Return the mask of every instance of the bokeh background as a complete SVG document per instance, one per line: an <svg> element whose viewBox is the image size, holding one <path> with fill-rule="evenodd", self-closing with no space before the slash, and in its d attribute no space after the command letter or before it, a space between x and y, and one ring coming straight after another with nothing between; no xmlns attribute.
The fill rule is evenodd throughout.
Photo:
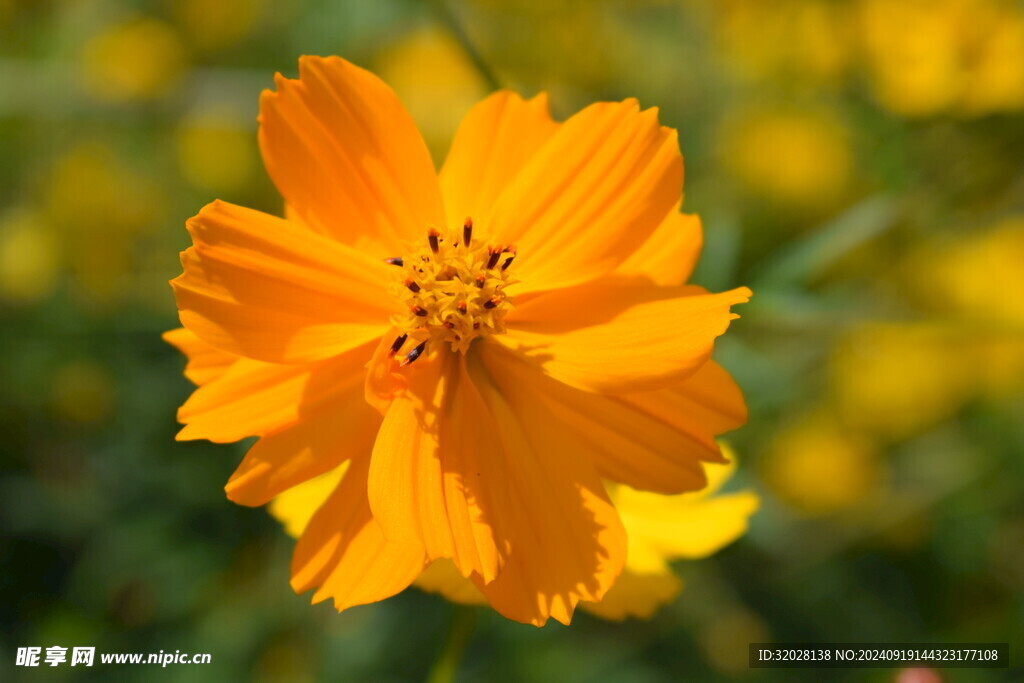
<svg viewBox="0 0 1024 683"><path fill-rule="evenodd" d="M745 645L752 641L1009 641L1015 665L1024 665L1024 16L1024 4L1011 0L762 0L534 1L0 0L0 558L0 679L117 678L121 680L421 680L438 655L453 607L415 589L384 603L339 614L291 593L286 579L292 542L266 514L228 503L221 489L244 447L174 442L176 406L189 394L180 356L158 338L177 321L168 280L178 273L186 219L214 197L279 213L281 203L260 165L255 134L258 95L277 71L293 76L299 54L339 54L374 70L395 88L417 119L438 162L463 112L498 83L529 95L546 89L560 119L594 100L636 96L678 131L687 167L685 210L703 215L707 244L695 281L714 290L749 284L756 295L715 352L748 393L751 423L728 437L742 460L735 487L753 487L764 499L747 537L709 560L678 565L687 588L653 620L611 624L580 613L571 627L528 628L482 611L459 673L459 680L525 681L820 680L820 672L748 670ZM210 652L207 666L14 669L16 646L93 645L106 652ZM1021 671L946 670L939 681L1020 680ZM895 671L829 671L831 680L891 681Z"/></svg>

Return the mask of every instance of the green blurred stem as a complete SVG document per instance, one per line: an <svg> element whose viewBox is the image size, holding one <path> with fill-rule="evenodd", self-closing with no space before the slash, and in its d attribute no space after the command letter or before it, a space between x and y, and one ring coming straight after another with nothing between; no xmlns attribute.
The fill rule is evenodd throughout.
<svg viewBox="0 0 1024 683"><path fill-rule="evenodd" d="M427 679L428 683L451 683L454 679L457 668L463 653L470 639L476 619L477 609L474 607L458 605L455 609L442 650Z"/></svg>
<svg viewBox="0 0 1024 683"><path fill-rule="evenodd" d="M440 21L453 36L475 68L491 90L500 90L502 85L494 72L483 58L473 43L456 15L445 0L428 0L428 4L433 7Z"/></svg>

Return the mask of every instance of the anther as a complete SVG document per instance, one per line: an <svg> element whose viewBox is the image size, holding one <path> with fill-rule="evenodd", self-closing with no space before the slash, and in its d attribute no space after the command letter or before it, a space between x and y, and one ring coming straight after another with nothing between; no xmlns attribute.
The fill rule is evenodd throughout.
<svg viewBox="0 0 1024 683"><path fill-rule="evenodd" d="M440 233L434 228L430 228L428 231L428 241L431 249L434 254L437 254L439 250L439 237Z"/></svg>
<svg viewBox="0 0 1024 683"><path fill-rule="evenodd" d="M514 255L510 256L506 259L501 267L502 271L506 270L511 264L515 258L515 254L512 254Z"/></svg>
<svg viewBox="0 0 1024 683"><path fill-rule="evenodd" d="M425 317L428 315L428 311L420 305L415 305L410 308L411 312L420 317Z"/></svg>
<svg viewBox="0 0 1024 683"><path fill-rule="evenodd" d="M490 269L494 268L498 261L502 252L502 248L500 246L496 247L492 246L493 247L488 247L489 257L488 261L485 267L486 269Z"/></svg>
<svg viewBox="0 0 1024 683"><path fill-rule="evenodd" d="M410 290L415 293L419 292L421 288L420 288L419 284L410 278L404 281L403 285Z"/></svg>
<svg viewBox="0 0 1024 683"><path fill-rule="evenodd" d="M405 366L410 364L417 360L422 354L425 349L427 342L424 341L410 351L399 365Z"/></svg>
<svg viewBox="0 0 1024 683"><path fill-rule="evenodd" d="M468 306L466 301L461 301L457 304L457 308L459 312L464 314L468 311Z"/></svg>
<svg viewBox="0 0 1024 683"><path fill-rule="evenodd" d="M392 356L398 352L404 344L407 338L408 334L403 334L396 338L392 345L391 344L389 355L393 355Z"/></svg>
<svg viewBox="0 0 1024 683"><path fill-rule="evenodd" d="M404 266L404 262L402 257L393 257L384 259L387 264L398 266Z"/></svg>
<svg viewBox="0 0 1024 683"><path fill-rule="evenodd" d="M472 237L473 227L473 222L471 217L467 217L464 224L463 229L463 242L467 248L470 246Z"/></svg>
<svg viewBox="0 0 1024 683"><path fill-rule="evenodd" d="M494 296L486 302L484 304L484 308L489 309L494 309L497 305L501 303L502 299L498 296Z"/></svg>
<svg viewBox="0 0 1024 683"><path fill-rule="evenodd" d="M475 277L476 286L482 289L486 281L486 277L484 274L480 274Z"/></svg>
<svg viewBox="0 0 1024 683"><path fill-rule="evenodd" d="M455 326L455 324L449 320L443 323L444 327L448 329L453 329Z"/></svg>

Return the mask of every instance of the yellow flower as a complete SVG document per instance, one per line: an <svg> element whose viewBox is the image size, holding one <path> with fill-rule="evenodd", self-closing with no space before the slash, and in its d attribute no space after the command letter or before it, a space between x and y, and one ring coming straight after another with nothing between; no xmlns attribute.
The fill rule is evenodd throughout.
<svg viewBox="0 0 1024 683"><path fill-rule="evenodd" d="M738 178L749 190L768 199L791 205L815 206L829 203L841 198L849 183L852 172L852 156L847 132L840 122L822 113L803 111L749 111L725 128L723 138L723 156Z"/></svg>
<svg viewBox="0 0 1024 683"><path fill-rule="evenodd" d="M232 192L244 187L253 177L258 164L256 146L249 131L239 125L239 116L228 109L210 108L190 115L181 124L177 137L178 158L183 176L193 185L200 188L223 192Z"/></svg>
<svg viewBox="0 0 1024 683"><path fill-rule="evenodd" d="M269 13L267 0L220 0L216 3L205 0L178 0L173 7L183 31L197 47L207 50L216 50L236 44L251 34L266 18ZM276 13L288 8L275 8Z"/></svg>
<svg viewBox="0 0 1024 683"><path fill-rule="evenodd" d="M773 440L763 464L765 480L780 498L800 511L812 515L827 514L862 501L878 490L884 482L885 470L873 443L861 434L843 428L833 417L816 413L782 430Z"/></svg>
<svg viewBox="0 0 1024 683"><path fill-rule="evenodd" d="M928 116L947 111L968 115L982 115L996 111L1011 111L1024 106L1024 13L1017 2L1002 0L860 0L860 11L865 57L875 96L884 107L898 114L909 116Z"/></svg>
<svg viewBox="0 0 1024 683"><path fill-rule="evenodd" d="M1024 302L1018 296L993 296L992 292L1016 292L1024 289L1024 270L1020 267L1024 259L1024 216L1018 215L1004 219L988 230L959 239L944 245L929 245L913 258L910 271L915 287L936 311L977 324L984 324L986 330L1005 328L1024 330Z"/></svg>
<svg viewBox="0 0 1024 683"><path fill-rule="evenodd" d="M757 78L772 76L789 79L811 79L834 82L840 77L850 61L851 48L846 7L841 3L801 0L785 0L767 3L756 0L721 0L711 5L717 15L715 34L727 60L734 63L741 74Z"/></svg>
<svg viewBox="0 0 1024 683"><path fill-rule="evenodd" d="M75 278L75 293L92 302L110 302L122 295L138 264L137 244L141 235L151 227L163 201L156 185L133 165L128 164L107 144L97 139L77 142L54 165L47 180L44 220L57 231L61 255ZM100 233L105 239L96 239Z"/></svg>
<svg viewBox="0 0 1024 683"><path fill-rule="evenodd" d="M452 138L454 128L462 114L487 92L486 84L458 44L449 34L436 28L425 28L413 32L392 48L384 51L378 61L376 70L396 92L417 122L420 131L431 150L442 152Z"/></svg>
<svg viewBox="0 0 1024 683"><path fill-rule="evenodd" d="M83 82L89 93L99 98L112 101L126 101L155 98L166 94L182 75L186 62L185 50L173 28L160 20L142 16L135 16L119 22L91 39L84 48L81 62Z"/></svg>
<svg viewBox="0 0 1024 683"><path fill-rule="evenodd" d="M1006 218L987 230L938 245L928 245L912 258L907 272L923 303L935 312L948 318L956 333L950 342L957 357L965 359L960 365L970 367L971 378L981 393L999 397L1019 390L1024 384L1024 304L1017 296L993 296L991 292L1017 292L1024 288L1024 273L1020 265L1024 259L1024 217L1018 215Z"/></svg>
<svg viewBox="0 0 1024 683"><path fill-rule="evenodd" d="M961 332L923 323L901 325L879 323L862 325L845 335L834 351L830 360L833 392L839 414L846 424L869 433L896 439L906 438L955 414L971 394L974 363L964 354L964 342L970 338Z"/></svg>
<svg viewBox="0 0 1024 683"><path fill-rule="evenodd" d="M277 90L262 95L259 138L266 168L289 206L284 219L217 201L187 223L194 245L182 254L184 273L173 281L182 324L169 338L193 358L186 373L206 381L180 409L181 438L227 442L260 436L226 486L229 499L260 506L290 488L349 461L348 470L297 541L291 583L299 593L319 586L314 601L333 597L338 609L387 598L410 584L429 561L449 557L503 616L540 625L551 617L568 624L577 601L602 599L625 562L625 534L601 478L664 494L699 489L706 483L700 463L724 461L712 436L745 420L742 396L726 372L709 359L714 340L735 316L728 309L751 294L745 287L718 295L684 284L696 257L701 235L696 218L680 214L682 164L674 131L659 126L655 110L641 112L635 101L593 104L560 125L550 119L543 96L527 101L500 91L474 107L462 123L439 175L410 117L383 81L341 59L303 57L298 80L277 77Z"/></svg>
<svg viewBox="0 0 1024 683"><path fill-rule="evenodd" d="M730 463L705 465L709 485L702 491L671 496L638 491L624 485L609 485L609 492L624 525L628 539L627 561L623 572L601 602L582 602L581 608L606 619L619 620L630 616L648 618L660 607L674 598L683 585L668 563L678 559L696 560L709 556L746 532L749 517L759 508L758 496L747 491L714 496L735 472L735 461L731 452L723 448L723 452L730 457ZM317 510L344 475L343 467L281 493L270 505L270 512L282 522L290 535L299 536ZM451 560L439 559L430 564L415 581L415 585L426 591L440 593L451 601L463 604L486 604L487 600L472 582L462 576Z"/></svg>
<svg viewBox="0 0 1024 683"><path fill-rule="evenodd" d="M0 297L7 301L21 303L34 302L48 295L56 285L59 268L58 248L55 238L35 214L26 209L13 209L0 216Z"/></svg>

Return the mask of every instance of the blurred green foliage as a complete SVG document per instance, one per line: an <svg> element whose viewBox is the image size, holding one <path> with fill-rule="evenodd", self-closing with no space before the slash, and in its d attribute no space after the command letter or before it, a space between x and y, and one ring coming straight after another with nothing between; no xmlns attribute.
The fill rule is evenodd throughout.
<svg viewBox="0 0 1024 683"><path fill-rule="evenodd" d="M679 566L687 586L679 600L649 622L607 623L579 613L572 626L525 627L481 611L458 680L533 681L820 680L819 672L748 671L745 645L751 641L1010 641L1013 664L1024 665L1024 466L1024 5L1013 0L690 0L600 1L229 0L0 0L0 379L1 659L2 679L158 679L148 667L14 669L17 646L91 645L108 652L210 652L212 665L170 667L160 676L176 680L422 680L437 656L454 608L418 591L342 614L291 594L287 578L291 542L267 515L229 504L220 489L245 448L173 441L175 408L189 392L177 354L158 337L177 322L167 280L178 273L177 252L188 244L183 222L214 197L279 213L280 200L260 167L254 128L258 96L277 70L292 76L299 54L338 54L379 72L413 110L439 162L460 116L496 82L528 94L547 89L559 118L592 101L636 96L679 132L687 169L685 209L704 218L706 246L695 281L713 289L749 284L756 294L716 353L748 392L751 424L730 436L743 464L736 486L753 486L766 501L747 538L710 560ZM1014 680L1014 672L949 670L942 681ZM896 680L884 671L831 672L835 680Z"/></svg>

